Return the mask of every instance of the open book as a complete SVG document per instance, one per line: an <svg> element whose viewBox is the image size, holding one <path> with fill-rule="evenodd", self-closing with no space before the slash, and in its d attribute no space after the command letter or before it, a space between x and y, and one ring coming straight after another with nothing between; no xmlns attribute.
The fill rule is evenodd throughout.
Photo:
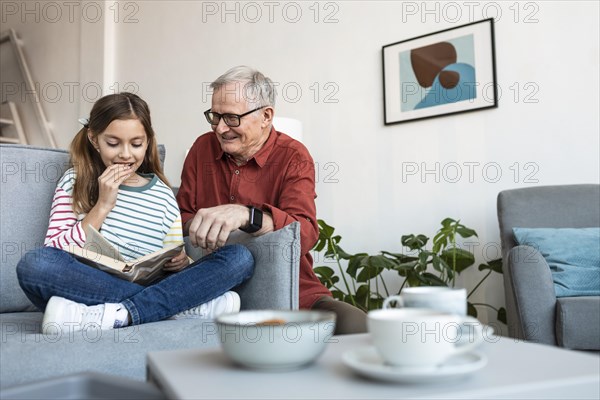
<svg viewBox="0 0 600 400"><path fill-rule="evenodd" d="M86 229L86 242L83 248L75 245L70 246L68 251L75 255L79 260L89 265L117 276L123 279L143 285L148 285L168 273L163 270L164 264L177 255L181 253L184 243L170 245L164 248L136 259L125 261L118 250L92 226L88 225Z"/></svg>

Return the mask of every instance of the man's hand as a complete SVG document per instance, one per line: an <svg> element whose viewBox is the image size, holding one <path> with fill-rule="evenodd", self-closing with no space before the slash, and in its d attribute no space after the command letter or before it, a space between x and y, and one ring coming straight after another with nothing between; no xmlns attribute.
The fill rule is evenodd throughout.
<svg viewBox="0 0 600 400"><path fill-rule="evenodd" d="M247 206L236 204L227 204L199 210L189 225L189 234L190 240L193 246L211 250L211 251L224 246L231 232L239 228L247 225L249 220L249 212Z"/></svg>

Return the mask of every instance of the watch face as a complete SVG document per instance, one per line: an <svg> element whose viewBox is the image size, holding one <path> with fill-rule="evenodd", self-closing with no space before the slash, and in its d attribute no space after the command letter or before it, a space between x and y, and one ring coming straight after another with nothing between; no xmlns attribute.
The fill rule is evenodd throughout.
<svg viewBox="0 0 600 400"><path fill-rule="evenodd" d="M259 228L260 230L262 227L263 214L262 210L252 207L253 213L253 217L251 223Z"/></svg>
<svg viewBox="0 0 600 400"><path fill-rule="evenodd" d="M256 232L262 228L262 223L263 215L262 210L256 208L252 206L248 206L249 210L249 225L245 228L239 228L243 231L248 233L252 233Z"/></svg>

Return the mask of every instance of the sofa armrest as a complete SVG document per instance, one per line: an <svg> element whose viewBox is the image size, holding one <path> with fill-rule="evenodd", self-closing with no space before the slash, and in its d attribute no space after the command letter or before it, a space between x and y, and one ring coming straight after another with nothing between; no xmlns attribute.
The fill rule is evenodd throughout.
<svg viewBox="0 0 600 400"><path fill-rule="evenodd" d="M298 309L299 289L300 234L300 225L297 221L279 230L257 237L238 231L231 234L227 244L241 244L247 247L254 257L255 263L254 275L247 281L235 289L240 295L242 309ZM192 259L196 260L202 257L201 249L192 247L186 236L186 252Z"/></svg>
<svg viewBox="0 0 600 400"><path fill-rule="evenodd" d="M517 337L533 342L552 345L556 345L555 327L556 323L556 296L550 268L543 256L538 250L530 246L514 246L508 254L509 282L505 283L512 286L513 299L515 306L513 320L517 326L518 333Z"/></svg>
<svg viewBox="0 0 600 400"><path fill-rule="evenodd" d="M600 351L600 296L582 296L578 297L562 297L557 300L556 322L556 335L558 344L562 347L571 349Z"/></svg>

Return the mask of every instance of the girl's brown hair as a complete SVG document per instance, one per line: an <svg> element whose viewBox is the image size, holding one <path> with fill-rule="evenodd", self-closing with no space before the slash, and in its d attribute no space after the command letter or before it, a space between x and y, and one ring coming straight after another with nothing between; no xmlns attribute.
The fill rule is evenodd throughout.
<svg viewBox="0 0 600 400"><path fill-rule="evenodd" d="M136 95L128 92L108 95L101 98L95 103L91 111L89 121L76 135L70 146L70 163L76 174L76 180L73 191L73 209L77 214L89 212L96 203L99 196L98 178L106 168L99 154L88 138L89 131L95 138L104 131L112 121L119 120L138 119L143 126L147 136L148 145L144 159L137 172L144 173L155 173L166 185L170 185L162 170L154 131L152 127L149 108L146 102Z"/></svg>

